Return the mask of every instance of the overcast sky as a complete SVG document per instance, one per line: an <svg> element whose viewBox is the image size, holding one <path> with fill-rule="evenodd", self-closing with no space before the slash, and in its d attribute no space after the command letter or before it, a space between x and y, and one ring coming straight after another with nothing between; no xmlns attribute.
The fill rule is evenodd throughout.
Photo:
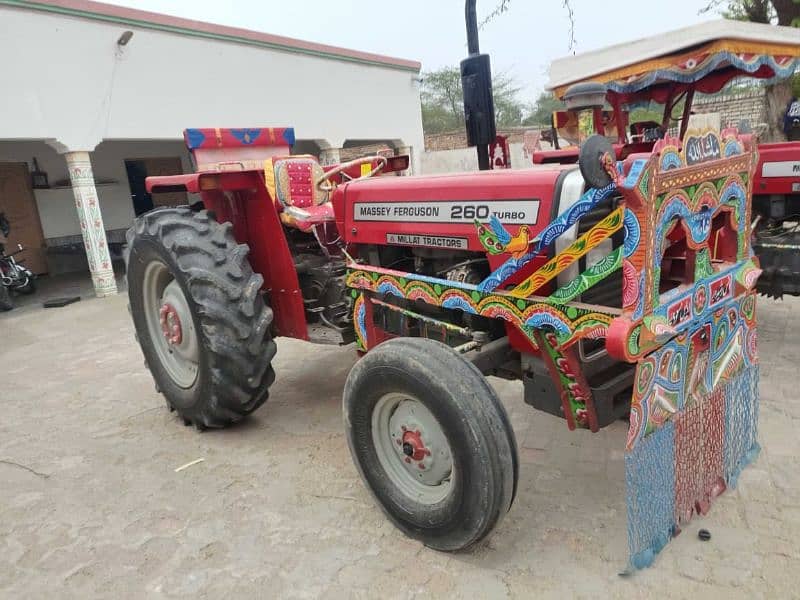
<svg viewBox="0 0 800 600"><path fill-rule="evenodd" d="M354 49L422 61L424 70L457 64L466 54L463 0L385 0L378 2L354 0L105 0L111 3L225 25L229 25ZM511 0L509 11L496 18L481 31L481 51L491 53L493 70L510 73L524 88L525 101L533 101L547 81L547 67L552 59L569 54L569 19L562 0ZM577 51L582 52L667 31L718 17L710 14L697 14L709 0L653 0L625 1L571 0L575 15ZM500 0L478 0L479 20L496 6Z"/></svg>

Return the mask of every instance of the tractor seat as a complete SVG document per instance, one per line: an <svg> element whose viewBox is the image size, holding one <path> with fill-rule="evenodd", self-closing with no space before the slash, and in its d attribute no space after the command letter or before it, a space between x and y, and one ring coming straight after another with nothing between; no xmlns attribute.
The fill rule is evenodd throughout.
<svg viewBox="0 0 800 600"><path fill-rule="evenodd" d="M316 225L334 220L333 207L329 200L329 194L318 189L314 183L324 174L324 170L313 157L276 158L273 163L274 173L275 196L279 205L281 221L286 225L309 233Z"/></svg>

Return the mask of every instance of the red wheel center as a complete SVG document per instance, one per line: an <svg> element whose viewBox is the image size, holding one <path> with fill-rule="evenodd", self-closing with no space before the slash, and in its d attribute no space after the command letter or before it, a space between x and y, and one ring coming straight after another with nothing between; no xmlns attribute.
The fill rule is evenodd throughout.
<svg viewBox="0 0 800 600"><path fill-rule="evenodd" d="M180 317L173 305L169 303L166 303L161 306L159 313L162 332L169 345L177 345L181 343L182 339L182 331Z"/></svg>
<svg viewBox="0 0 800 600"><path fill-rule="evenodd" d="M405 430L402 439L402 445L404 454L415 461L420 461L431 454L430 450L426 448L422 439L420 431Z"/></svg>

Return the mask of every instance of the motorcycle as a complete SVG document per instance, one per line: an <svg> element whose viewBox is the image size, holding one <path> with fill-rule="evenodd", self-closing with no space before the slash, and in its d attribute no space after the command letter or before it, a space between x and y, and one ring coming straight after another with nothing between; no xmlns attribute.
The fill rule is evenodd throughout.
<svg viewBox="0 0 800 600"><path fill-rule="evenodd" d="M32 294L36 291L35 275L25 266L17 262L14 257L24 250L21 244L17 244L17 250L7 254L3 242L10 232L10 225L4 213L0 213L0 250L0 311L12 310L13 306L10 292L14 291L23 294Z"/></svg>

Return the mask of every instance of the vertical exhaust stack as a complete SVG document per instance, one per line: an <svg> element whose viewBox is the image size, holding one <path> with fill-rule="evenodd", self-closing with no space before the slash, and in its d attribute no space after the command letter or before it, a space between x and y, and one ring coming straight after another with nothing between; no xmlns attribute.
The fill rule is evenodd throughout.
<svg viewBox="0 0 800 600"><path fill-rule="evenodd" d="M480 54L476 10L476 0L466 0L465 10L467 37L469 56L460 63L466 129L468 145L477 147L479 170L486 170L490 169L489 146L496 138L496 128L491 75L490 58L488 54Z"/></svg>

